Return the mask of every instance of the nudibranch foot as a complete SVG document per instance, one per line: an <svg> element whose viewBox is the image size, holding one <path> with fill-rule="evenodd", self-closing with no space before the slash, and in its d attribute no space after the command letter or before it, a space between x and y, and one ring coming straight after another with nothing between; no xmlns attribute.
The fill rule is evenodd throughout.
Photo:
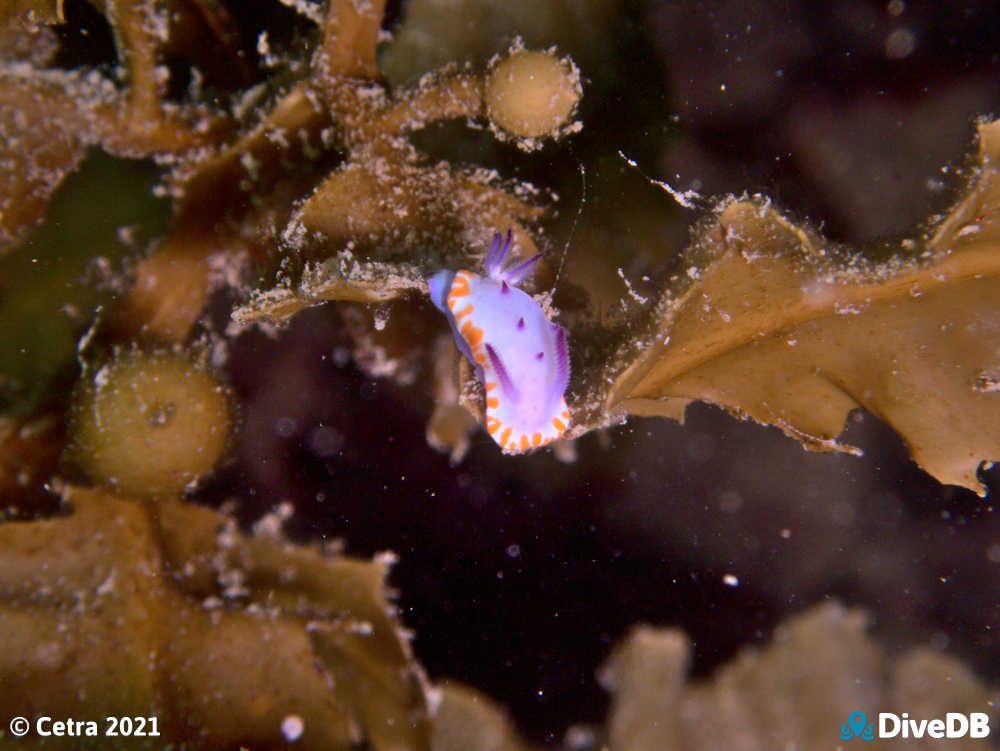
<svg viewBox="0 0 1000 751"><path fill-rule="evenodd" d="M466 270L437 272L428 279L431 300L447 317L458 345L463 353L473 364L486 392L486 430L506 453L520 453L545 445L562 436L571 422L565 398L570 373L567 339L564 328L549 320L538 302L516 286L526 278L541 257L536 256L505 270L504 265L512 246L512 232L508 230L505 237L496 232L484 262L486 276L480 276Z"/></svg>

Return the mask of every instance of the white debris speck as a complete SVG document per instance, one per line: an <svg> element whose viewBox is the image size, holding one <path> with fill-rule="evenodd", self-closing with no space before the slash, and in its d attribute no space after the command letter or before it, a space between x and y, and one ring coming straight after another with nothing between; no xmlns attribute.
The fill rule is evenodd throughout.
<svg viewBox="0 0 1000 751"><path fill-rule="evenodd" d="M139 225L124 225L126 226L119 227L116 232L117 238L122 244L130 248L135 247L136 234Z"/></svg>
<svg viewBox="0 0 1000 751"><path fill-rule="evenodd" d="M862 313L865 308L862 307L836 301L834 305L834 312L838 315L857 315Z"/></svg>
<svg viewBox="0 0 1000 751"><path fill-rule="evenodd" d="M641 304L644 304L648 302L648 298L638 294L634 289L625 275L622 267L618 267L617 272L620 277L626 286L629 296Z"/></svg>
<svg viewBox="0 0 1000 751"><path fill-rule="evenodd" d="M294 743L300 739L304 730L304 722L302 717L293 714L284 717L281 723L281 732L286 741L290 743Z"/></svg>
<svg viewBox="0 0 1000 751"><path fill-rule="evenodd" d="M973 390L978 393L1000 393L1000 374L984 372L978 374L973 386Z"/></svg>
<svg viewBox="0 0 1000 751"><path fill-rule="evenodd" d="M644 175L647 180L665 191L682 207L692 209L697 207L695 202L701 200L702 196L694 190L678 191L664 181L657 180ZM619 150L618 154L629 166L638 169L638 165L636 161L629 158L623 152Z"/></svg>
<svg viewBox="0 0 1000 751"><path fill-rule="evenodd" d="M265 67L270 68L275 68L282 64L281 59L271 51L267 30L260 32L257 42L257 51Z"/></svg>
<svg viewBox="0 0 1000 751"><path fill-rule="evenodd" d="M290 144L287 131L284 127L276 127L275 128L266 132L265 137L274 145L281 149L287 149Z"/></svg>
<svg viewBox="0 0 1000 751"><path fill-rule="evenodd" d="M233 113L237 120L242 120L268 93L267 85L263 83L251 87L245 91L233 105Z"/></svg>
<svg viewBox="0 0 1000 751"><path fill-rule="evenodd" d="M161 42L168 42L170 33L170 20L168 14L163 9L156 9L151 3L144 6L138 5L143 12L140 23L142 30L156 38Z"/></svg>
<svg viewBox="0 0 1000 751"><path fill-rule="evenodd" d="M97 372L94 377L94 383L97 389L103 389L109 383L111 376L111 365L103 365Z"/></svg>
<svg viewBox="0 0 1000 751"><path fill-rule="evenodd" d="M916 48L917 40L916 36L912 30L904 27L892 30L887 36L884 44L885 54L888 59L903 59L911 55Z"/></svg>
<svg viewBox="0 0 1000 751"><path fill-rule="evenodd" d="M726 573L722 578L723 583L727 586L732 587L739 587L739 580L737 576L730 573Z"/></svg>
<svg viewBox="0 0 1000 751"><path fill-rule="evenodd" d="M553 454L557 460L565 464L571 464L576 462L578 454L575 441L571 440L558 440L552 444Z"/></svg>
<svg viewBox="0 0 1000 751"><path fill-rule="evenodd" d="M391 551L381 551L383 552L376 553L373 559L375 563L383 566L390 567L396 564L399 559L398 555Z"/></svg>
<svg viewBox="0 0 1000 751"><path fill-rule="evenodd" d="M347 632L355 635L366 636L371 636L374 632L374 628L371 622L367 621L356 621L347 625Z"/></svg>
<svg viewBox="0 0 1000 751"><path fill-rule="evenodd" d="M103 308L99 306L96 311L94 321L86 333L79 340L77 346L77 358L81 368L82 373L86 373L88 369L84 354L96 334L101 319L101 315ZM108 365L104 365L95 376L95 386L99 388L103 387L107 382L108 375Z"/></svg>
<svg viewBox="0 0 1000 751"><path fill-rule="evenodd" d="M237 599L249 596L249 589L245 586L246 580L246 576L245 572L239 569L231 568L228 568L218 571L217 580L222 589L222 597L230 599Z"/></svg>
<svg viewBox="0 0 1000 751"><path fill-rule="evenodd" d="M317 25L322 25L324 20L323 13L321 5L310 0L279 0L282 4L296 11Z"/></svg>
<svg viewBox="0 0 1000 751"><path fill-rule="evenodd" d="M154 68L154 78L157 84L162 87L165 87L170 78L170 71L168 67L163 65L159 65Z"/></svg>
<svg viewBox="0 0 1000 751"><path fill-rule="evenodd" d="M597 734L594 729L583 725L572 725L566 731L564 737L566 747L573 751L598 748L597 738Z"/></svg>
<svg viewBox="0 0 1000 751"><path fill-rule="evenodd" d="M280 538L282 528L285 522L294 515L294 505L286 501L274 506L271 511L265 514L253 524L253 532L256 537Z"/></svg>
<svg viewBox="0 0 1000 751"><path fill-rule="evenodd" d="M96 594L99 596L110 594L114 591L115 577L115 571L113 567L104 581L100 584L96 590Z"/></svg>
<svg viewBox="0 0 1000 751"><path fill-rule="evenodd" d="M248 176L253 180L257 180L259 172L260 161L253 156L248 150L241 155L240 160L241 164L244 168Z"/></svg>
<svg viewBox="0 0 1000 751"><path fill-rule="evenodd" d="M282 233L282 241L286 244L294 248L301 247L307 235L307 231L303 223L297 219L292 219Z"/></svg>

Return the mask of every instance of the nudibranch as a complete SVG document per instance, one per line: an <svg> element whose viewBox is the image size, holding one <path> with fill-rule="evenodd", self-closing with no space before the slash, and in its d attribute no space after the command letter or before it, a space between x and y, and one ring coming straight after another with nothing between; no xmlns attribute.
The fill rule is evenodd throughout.
<svg viewBox="0 0 1000 751"><path fill-rule="evenodd" d="M505 453L520 453L549 443L563 435L569 425L570 415L564 397L569 378L569 360L565 330L549 320L539 303L516 286L526 278L541 256L537 256L505 270L504 265L511 248L512 234L509 229L505 238L496 232L485 261L485 277L466 270L437 272L428 279L432 302L447 316L459 348L474 366L486 393L486 428Z"/></svg>

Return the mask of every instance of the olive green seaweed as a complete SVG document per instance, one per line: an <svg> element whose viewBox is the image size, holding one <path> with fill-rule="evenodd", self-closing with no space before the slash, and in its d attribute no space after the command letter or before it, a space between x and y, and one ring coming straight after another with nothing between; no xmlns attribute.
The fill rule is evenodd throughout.
<svg viewBox="0 0 1000 751"><path fill-rule="evenodd" d="M376 750L430 748L423 678L388 601L384 579L391 559L359 560L288 543L280 537L280 513L258 522L256 536L242 535L225 515L174 500L146 503L124 500L98 489L65 488L68 515L31 522L8 522L0 527L0 628L6 637L0 655L3 708L7 715L69 717L158 716L162 741L189 749L285 748L281 721L294 714L305 723L300 747L349 750L365 740ZM19 740L0 737L0 748L19 748ZM63 739L45 747L73 748L75 741Z"/></svg>
<svg viewBox="0 0 1000 751"><path fill-rule="evenodd" d="M849 411L862 406L892 425L908 444L914 459L941 481L986 493L976 474L981 463L1000 457L1000 252L1000 121L980 124L978 169L966 195L942 221L923 234L901 241L897 256L876 265L862 253L833 245L808 228L796 226L763 200L726 202L695 236L689 254L694 259L678 289L664 295L654 310L645 335L625 344L619 361L628 363L623 370L609 362L610 389L600 388L605 410L623 409L633 414L681 417L687 403L696 399L718 404L743 417L776 426L809 449L859 452L837 441Z"/></svg>
<svg viewBox="0 0 1000 751"><path fill-rule="evenodd" d="M777 627L769 645L745 649L707 680L688 679L692 648L690 638L679 630L638 625L617 645L601 670L601 681L614 697L606 726L612 751L670 751L733 748L835 748L839 743L841 726L852 712L863 709L873 721L877 712L892 712L922 719L944 718L947 712L982 713L995 719L1000 690L979 679L961 661L928 647L919 647L900 656L887 654L867 632L869 618L862 610L849 610L831 601L789 618ZM863 743L866 749L926 749L939 747L941 740L900 738ZM950 749L983 749L984 739L967 737L945 741Z"/></svg>

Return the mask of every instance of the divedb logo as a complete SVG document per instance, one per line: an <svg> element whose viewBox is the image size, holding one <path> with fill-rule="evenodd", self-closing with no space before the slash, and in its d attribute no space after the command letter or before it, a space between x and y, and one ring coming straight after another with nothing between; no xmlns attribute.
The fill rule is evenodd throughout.
<svg viewBox="0 0 1000 751"><path fill-rule="evenodd" d="M988 714L975 712L966 714L951 712L947 713L944 718L922 719L912 719L906 711L899 715L888 712L878 713L876 733L875 722L869 722L864 712L854 711L849 716L847 722L841 724L840 739L845 741L857 738L866 741L871 741L876 738L951 739L968 737L974 739L982 739L988 737L990 732Z"/></svg>

